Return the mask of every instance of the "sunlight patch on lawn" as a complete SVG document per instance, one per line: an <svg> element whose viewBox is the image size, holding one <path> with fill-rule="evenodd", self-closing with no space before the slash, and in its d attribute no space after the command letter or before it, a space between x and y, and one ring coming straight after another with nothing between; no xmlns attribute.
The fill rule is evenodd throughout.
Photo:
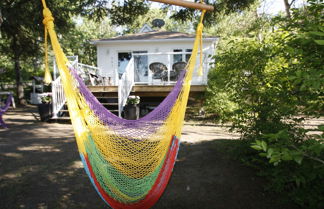
<svg viewBox="0 0 324 209"><path fill-rule="evenodd" d="M58 152L62 151L54 146L46 145L32 145L30 146L22 146L17 148L17 150L22 151L32 151L49 152Z"/></svg>
<svg viewBox="0 0 324 209"><path fill-rule="evenodd" d="M83 168L83 165L81 161L79 160L75 161L67 168L72 169L79 169Z"/></svg>
<svg viewBox="0 0 324 209"><path fill-rule="evenodd" d="M27 167L22 167L19 169L18 170L7 173L0 176L0 179L12 179L22 177L24 173L39 170L40 166L25 166Z"/></svg>
<svg viewBox="0 0 324 209"><path fill-rule="evenodd" d="M23 158L23 155L20 153L4 153L1 155L8 157L19 158Z"/></svg>

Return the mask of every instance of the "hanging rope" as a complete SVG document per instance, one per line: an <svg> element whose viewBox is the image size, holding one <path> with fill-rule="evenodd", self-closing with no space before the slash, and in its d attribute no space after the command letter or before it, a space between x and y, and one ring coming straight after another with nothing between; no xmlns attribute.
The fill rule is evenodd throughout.
<svg viewBox="0 0 324 209"><path fill-rule="evenodd" d="M44 40L45 62L45 68L44 83L48 85L52 82L52 77L49 69L48 60L48 45L47 41L48 35L47 29L51 27L54 28L54 19L49 9L47 8L46 3L44 0L42 0L42 3L44 8L43 12L44 20L43 18L44 30Z"/></svg>
<svg viewBox="0 0 324 209"><path fill-rule="evenodd" d="M138 120L130 121L117 117L106 109L87 88L75 70L70 65L58 41L54 26L52 14L46 6L45 0L42 0L44 8L44 24L51 41L52 46L56 59L60 76L62 82L71 120L75 134L78 149L86 171L92 183L103 200L113 208L126 209L144 209L152 207L162 194L170 178L177 154L190 88L193 73L198 55L199 47L202 55L202 46L201 41L202 37L204 10L198 26L191 56L186 68L181 74L174 88L160 105L144 117Z"/></svg>

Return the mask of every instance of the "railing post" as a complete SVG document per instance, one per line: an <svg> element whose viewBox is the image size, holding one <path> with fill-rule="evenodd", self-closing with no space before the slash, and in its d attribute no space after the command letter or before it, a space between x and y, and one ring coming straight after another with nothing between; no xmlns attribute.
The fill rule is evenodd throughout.
<svg viewBox="0 0 324 209"><path fill-rule="evenodd" d="M121 105L122 101L121 100L121 95L122 95L121 91L121 87L122 83L121 84L121 79L119 79L118 82L118 116L121 117L121 110L122 112Z"/></svg>
<svg viewBox="0 0 324 209"><path fill-rule="evenodd" d="M53 63L53 79L56 80L57 72L56 62L54 58Z"/></svg>
<svg viewBox="0 0 324 209"><path fill-rule="evenodd" d="M170 85L170 71L172 67L171 60L171 54L168 54L168 65L169 63L168 69L168 73L167 71L168 77L168 85Z"/></svg>
<svg viewBox="0 0 324 209"><path fill-rule="evenodd" d="M53 62L54 75L53 77L55 78L53 82L52 83L52 99L53 117L51 118L57 118L58 116L59 111L61 110L64 105L66 101L66 98L65 98L63 86L61 81L60 76L56 77L58 70L55 60ZM78 56L73 56L68 58L73 60L69 63L80 73L80 69L90 69L96 72L98 72L99 68L91 66L78 63Z"/></svg>
<svg viewBox="0 0 324 209"><path fill-rule="evenodd" d="M118 114L120 118L121 116L121 114L123 110L124 105L126 104L127 100L128 97L131 92L132 88L134 84L134 59L133 56L126 67L125 71L122 76L121 79L118 80Z"/></svg>
<svg viewBox="0 0 324 209"><path fill-rule="evenodd" d="M57 104L57 93L56 95L57 89L55 83L56 80L55 80L53 81L52 82L52 108L53 114L52 118L57 118L56 106Z"/></svg>

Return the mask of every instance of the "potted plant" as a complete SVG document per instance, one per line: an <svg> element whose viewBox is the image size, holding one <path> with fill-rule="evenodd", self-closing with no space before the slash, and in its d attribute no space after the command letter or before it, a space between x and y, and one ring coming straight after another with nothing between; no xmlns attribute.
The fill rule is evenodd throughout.
<svg viewBox="0 0 324 209"><path fill-rule="evenodd" d="M52 98L51 93L46 93L48 94L44 94L41 98L41 104L38 104L38 109L41 121L48 121L52 116Z"/></svg>
<svg viewBox="0 0 324 209"><path fill-rule="evenodd" d="M139 117L140 109L138 104L140 103L140 98L141 97L132 95L128 97L125 108L124 109L124 115L126 119L133 120L137 120Z"/></svg>

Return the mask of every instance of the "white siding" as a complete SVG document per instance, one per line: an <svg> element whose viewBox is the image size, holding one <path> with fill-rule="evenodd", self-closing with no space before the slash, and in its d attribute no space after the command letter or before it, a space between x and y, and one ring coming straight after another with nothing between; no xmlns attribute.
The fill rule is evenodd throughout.
<svg viewBox="0 0 324 209"><path fill-rule="evenodd" d="M189 41L185 42L184 41L178 42L169 42L165 41L163 42L151 42L127 43L112 43L114 42L106 43L97 43L97 61L98 67L103 71L99 73L103 76L111 77L113 85L118 85L118 72L117 74L118 66L118 53L121 52L146 51L149 53L164 52L173 52L174 49L181 49L183 50L188 49L192 49L193 42ZM148 64L155 62L161 62L165 64L170 69L172 65L172 60L168 60L167 56L160 55L155 57L149 55ZM210 53L212 54L214 49L212 41L204 41L204 48L211 47ZM201 81L203 78L199 78L194 73L193 84Z"/></svg>

